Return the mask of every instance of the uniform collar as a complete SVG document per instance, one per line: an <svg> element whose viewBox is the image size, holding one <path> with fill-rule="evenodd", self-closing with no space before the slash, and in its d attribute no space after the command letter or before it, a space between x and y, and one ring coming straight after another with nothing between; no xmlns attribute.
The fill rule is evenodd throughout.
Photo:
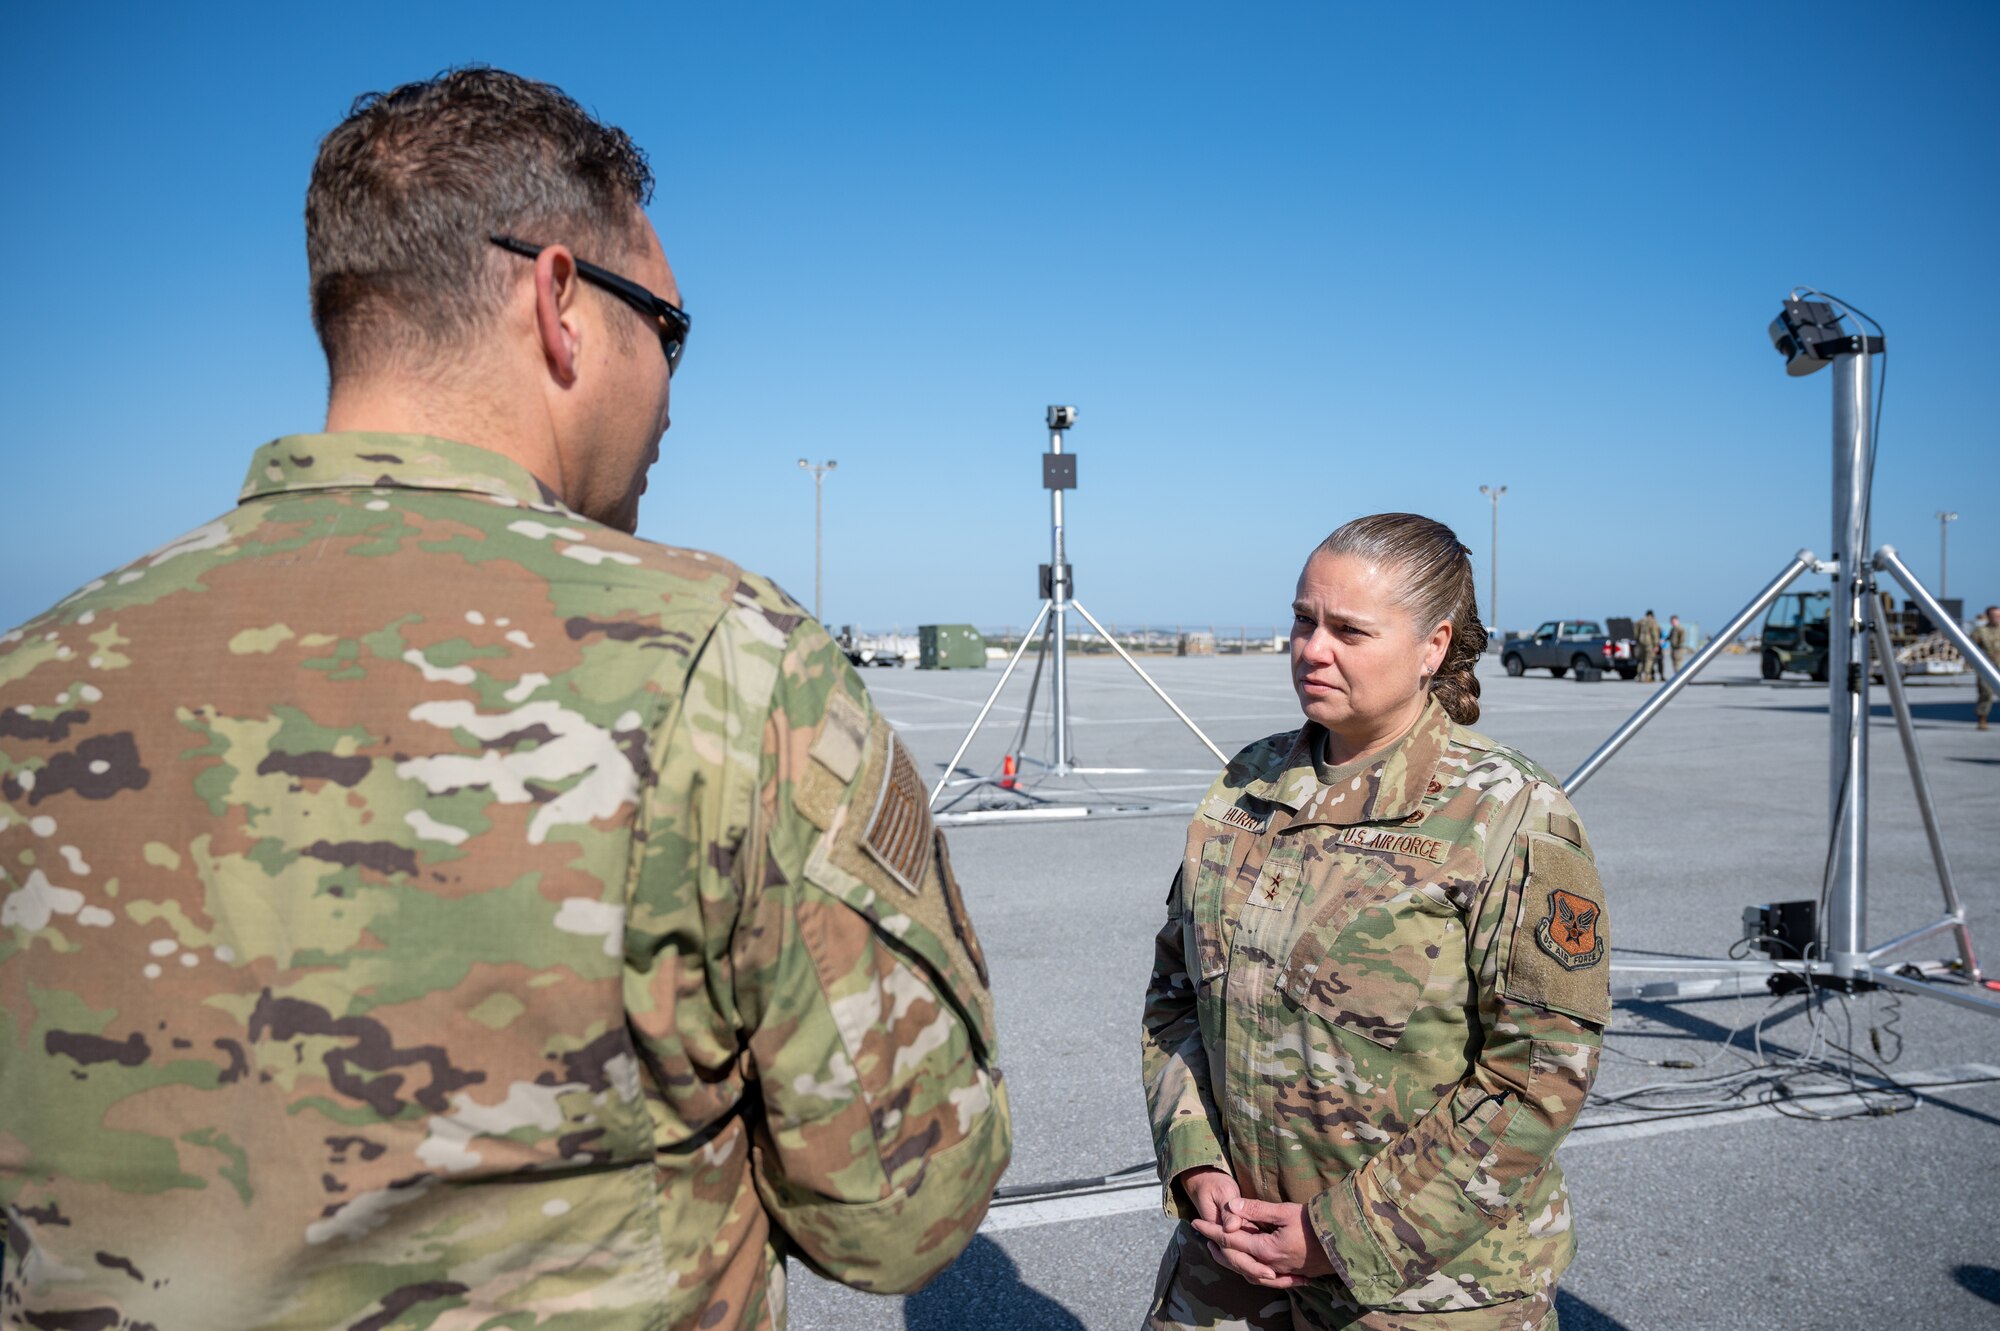
<svg viewBox="0 0 2000 1331"><path fill-rule="evenodd" d="M1311 721L1297 732L1288 752L1273 771L1246 784L1245 793L1293 811L1289 826L1317 823L1348 825L1404 819L1417 811L1434 780L1450 738L1453 722L1433 696L1405 737L1335 788L1321 783L1313 757L1325 731Z"/></svg>
<svg viewBox="0 0 2000 1331"><path fill-rule="evenodd" d="M285 493L338 489L410 488L478 493L538 507L562 502L525 467L489 449L425 435L370 432L347 432L284 436L256 449L238 502Z"/></svg>

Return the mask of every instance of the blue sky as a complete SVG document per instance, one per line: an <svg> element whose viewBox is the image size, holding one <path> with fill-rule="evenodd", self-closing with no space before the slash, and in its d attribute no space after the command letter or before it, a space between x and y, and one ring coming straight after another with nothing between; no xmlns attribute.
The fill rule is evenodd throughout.
<svg viewBox="0 0 2000 1331"><path fill-rule="evenodd" d="M1808 283L1845 296L1884 322L1892 348L1874 525L1936 587L1939 508L1952 508L1950 592L2000 601L1993 309L2000 10L1988 5L1103 5L169 6L78 5L25 8L9 20L4 240L14 298L0 322L8 522L0 626L229 506L256 444L321 423L324 373L308 324L300 215L313 148L354 96L462 63L489 62L558 83L648 148L661 184L652 211L696 323L640 534L721 552L812 597L812 485L796 458L839 459L827 483L827 619L874 626L1026 620L1047 546L1043 406L1080 405L1071 551L1085 604L1115 623L1282 624L1300 558L1325 531L1359 512L1411 508L1452 523L1472 548L1487 595L1488 484L1502 484L1500 614L1507 625L1658 609L1717 626L1802 545L1827 552L1830 375L1790 381L1763 333L1788 288Z"/></svg>

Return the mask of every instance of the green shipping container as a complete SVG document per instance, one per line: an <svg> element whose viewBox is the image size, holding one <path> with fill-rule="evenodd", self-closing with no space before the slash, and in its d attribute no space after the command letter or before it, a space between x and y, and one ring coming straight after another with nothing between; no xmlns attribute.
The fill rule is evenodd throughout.
<svg viewBox="0 0 2000 1331"><path fill-rule="evenodd" d="M973 626L968 624L919 625L919 669L985 668L987 660L985 639Z"/></svg>

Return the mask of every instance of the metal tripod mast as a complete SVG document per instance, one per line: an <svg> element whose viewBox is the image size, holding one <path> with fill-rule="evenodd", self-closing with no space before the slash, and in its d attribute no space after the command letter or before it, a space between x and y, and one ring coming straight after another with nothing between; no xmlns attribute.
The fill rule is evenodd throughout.
<svg viewBox="0 0 2000 1331"><path fill-rule="evenodd" d="M1161 769L1081 767L1075 761L1071 729L1067 651L1067 617L1073 609L1221 763L1229 759L1074 595L1073 572L1067 558L1063 491L1076 488L1076 457L1064 451L1064 433L1076 422L1076 407L1051 405L1045 419L1050 433L1050 451L1043 455L1043 486L1051 492L1051 562L1040 569L1041 606L1032 626L1017 645L1006 666L932 791L930 803L935 806L1029 645L1048 624L1047 643L1054 750L1048 773L1053 776L1138 775ZM1190 769L1186 774L1209 775L1213 769ZM1024 731L1032 708L1033 693L1023 719ZM983 778L971 778L962 784L983 784ZM1061 812L1081 811L1073 805Z"/></svg>
<svg viewBox="0 0 2000 1331"><path fill-rule="evenodd" d="M1876 583L1878 572L1893 577L1982 678L2000 690L1999 672L1887 544L1870 553L1869 509L1875 446L1871 357L1884 351L1883 337L1842 330L1832 297L1809 303L1794 294L1770 334L1794 378L1834 367L1832 524L1833 558L1822 562L1803 549L1727 627L1615 732L1563 784L1571 796L1797 578L1808 571L1832 574L1827 671L1829 711L1829 842L1818 955L1792 960L1650 959L1612 963L1614 970L1789 973L1804 980L1850 989L1888 987L2000 1016L2000 1003L1976 988L1936 983L1889 958L1913 944L1944 933L1956 938L1962 977L1977 986L1983 978L1948 858ZM1883 675L1946 907L1940 919L1870 948L1867 926L1868 745L1871 641ZM1650 996L1674 987L1655 984L1638 987Z"/></svg>
<svg viewBox="0 0 2000 1331"><path fill-rule="evenodd" d="M1869 966L1865 941L1865 897L1871 620L1867 604L1871 583L1869 520L1872 450L1870 354L1859 349L1834 356L1832 531L1834 574L1828 661L1829 715L1829 795L1832 881L1828 885L1827 956L1835 975L1850 979ZM1885 672L1896 664L1884 653Z"/></svg>
<svg viewBox="0 0 2000 1331"><path fill-rule="evenodd" d="M1064 515L1064 490L1075 486L1075 467L1073 457L1064 462L1064 434L1076 417L1073 408L1050 407L1047 419L1050 430L1050 452L1045 459L1044 483L1051 495L1051 560L1047 596L1051 604L1052 659L1051 664L1051 695L1054 730L1054 773L1067 776L1072 770L1071 763L1066 638L1067 615L1071 598L1070 567L1066 559Z"/></svg>

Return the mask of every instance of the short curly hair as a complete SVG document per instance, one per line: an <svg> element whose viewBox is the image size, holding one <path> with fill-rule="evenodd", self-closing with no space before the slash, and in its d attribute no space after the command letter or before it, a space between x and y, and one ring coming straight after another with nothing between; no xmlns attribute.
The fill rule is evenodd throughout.
<svg viewBox="0 0 2000 1331"><path fill-rule="evenodd" d="M632 256L641 243L636 211L652 199L653 177L644 154L623 130L600 123L559 88L488 67L467 67L355 99L346 118L322 140L306 196L306 233L313 322L326 355L332 382L387 365L422 367L459 346L498 312L508 286L508 266L520 263L489 244L493 231L572 246L584 257L611 264Z"/></svg>

